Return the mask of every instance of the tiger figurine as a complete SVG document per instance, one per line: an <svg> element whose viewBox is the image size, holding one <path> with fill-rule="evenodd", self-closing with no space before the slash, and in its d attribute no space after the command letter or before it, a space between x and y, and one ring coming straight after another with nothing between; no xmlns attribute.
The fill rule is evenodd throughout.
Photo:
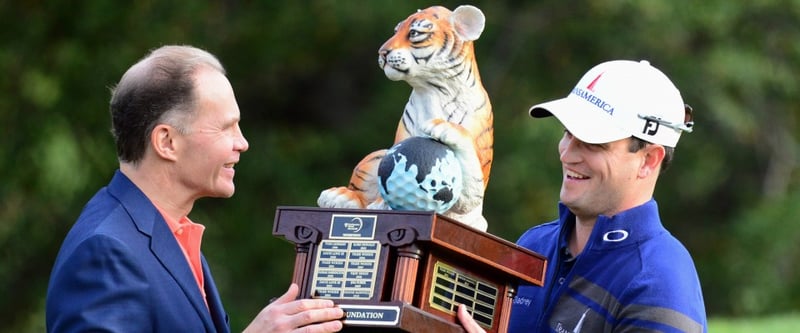
<svg viewBox="0 0 800 333"><path fill-rule="evenodd" d="M413 88L397 128L394 144L413 136L430 137L443 143L453 150L461 166L463 174L463 188L458 200L444 215L484 232L489 227L482 213L484 194L488 181L493 158L493 112L488 95L482 84L474 52L473 42L479 38L485 26L485 15L475 6L463 5L452 11L440 6L419 10L397 25L394 34L379 49L378 64L388 78L394 81L404 80ZM322 191L318 199L318 206L327 208L390 209L380 196L377 171L381 160L387 153L387 148L370 153L355 166L348 186L335 187Z"/></svg>

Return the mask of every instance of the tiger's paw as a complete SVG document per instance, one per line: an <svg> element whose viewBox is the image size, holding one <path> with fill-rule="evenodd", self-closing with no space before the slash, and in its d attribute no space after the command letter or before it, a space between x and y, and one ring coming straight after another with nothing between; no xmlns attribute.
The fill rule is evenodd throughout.
<svg viewBox="0 0 800 333"><path fill-rule="evenodd" d="M432 119L422 126L422 131L432 138L439 141L455 150L466 153L470 152L474 152L473 140L471 136L462 126L438 118L436 119Z"/></svg>
<svg viewBox="0 0 800 333"><path fill-rule="evenodd" d="M472 138L462 126L440 119L431 119L421 128L424 133L450 147L454 152L462 167L462 172L464 172L464 178L469 180L477 180L478 184L472 184L472 181L465 183L465 191L482 195L484 187L483 180L483 173L477 151Z"/></svg>
<svg viewBox="0 0 800 333"><path fill-rule="evenodd" d="M364 205L356 192L345 187L334 187L329 189L322 191L317 200L318 206L322 208L341 208L360 209L364 208Z"/></svg>
<svg viewBox="0 0 800 333"><path fill-rule="evenodd" d="M366 209L383 210L391 210L391 207L381 198L367 205Z"/></svg>

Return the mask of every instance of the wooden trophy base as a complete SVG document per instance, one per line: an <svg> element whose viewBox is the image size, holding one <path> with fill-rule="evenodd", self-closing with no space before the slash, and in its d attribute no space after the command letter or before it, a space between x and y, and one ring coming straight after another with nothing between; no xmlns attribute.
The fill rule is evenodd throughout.
<svg viewBox="0 0 800 333"><path fill-rule="evenodd" d="M458 305L464 303L472 316L488 333L506 332L516 286L520 283L543 286L546 262L544 257L510 242L431 212L339 209L328 209L305 207L278 207L272 233L295 244L296 254L293 281L300 286L300 298L329 298L346 311L345 332L372 332L379 330L389 332L464 332L455 315Z"/></svg>

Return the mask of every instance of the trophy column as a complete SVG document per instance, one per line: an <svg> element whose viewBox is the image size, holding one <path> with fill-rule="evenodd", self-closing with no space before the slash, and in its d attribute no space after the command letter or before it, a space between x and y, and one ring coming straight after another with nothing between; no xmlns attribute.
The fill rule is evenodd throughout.
<svg viewBox="0 0 800 333"><path fill-rule="evenodd" d="M292 282L299 286L300 290L304 290L306 287L304 284L304 279L307 275L306 268L308 265L308 261L310 249L310 244L296 244L295 249L296 254L294 266L294 271L292 279Z"/></svg>
<svg viewBox="0 0 800 333"><path fill-rule="evenodd" d="M499 332L508 332L508 323L510 319L511 310L511 306L513 303L513 299L516 293L514 286L507 286L506 301L503 305L503 309L501 309L501 317L499 325Z"/></svg>
<svg viewBox="0 0 800 333"><path fill-rule="evenodd" d="M414 292L416 289L416 281L419 269L419 263L423 253L416 245L412 244L397 250L397 261L391 299L393 301L399 301L411 304L413 302Z"/></svg>

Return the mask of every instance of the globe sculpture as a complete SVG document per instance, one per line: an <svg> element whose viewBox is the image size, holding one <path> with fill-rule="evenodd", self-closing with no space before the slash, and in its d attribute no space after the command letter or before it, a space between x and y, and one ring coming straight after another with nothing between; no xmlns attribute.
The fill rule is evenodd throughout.
<svg viewBox="0 0 800 333"><path fill-rule="evenodd" d="M447 145L427 137L411 137L400 142L390 148L379 164L378 174L379 178L379 190L382 197L391 209L400 210L434 211L438 213L444 213L458 201L462 188L462 172L461 167L454 153Z"/></svg>

